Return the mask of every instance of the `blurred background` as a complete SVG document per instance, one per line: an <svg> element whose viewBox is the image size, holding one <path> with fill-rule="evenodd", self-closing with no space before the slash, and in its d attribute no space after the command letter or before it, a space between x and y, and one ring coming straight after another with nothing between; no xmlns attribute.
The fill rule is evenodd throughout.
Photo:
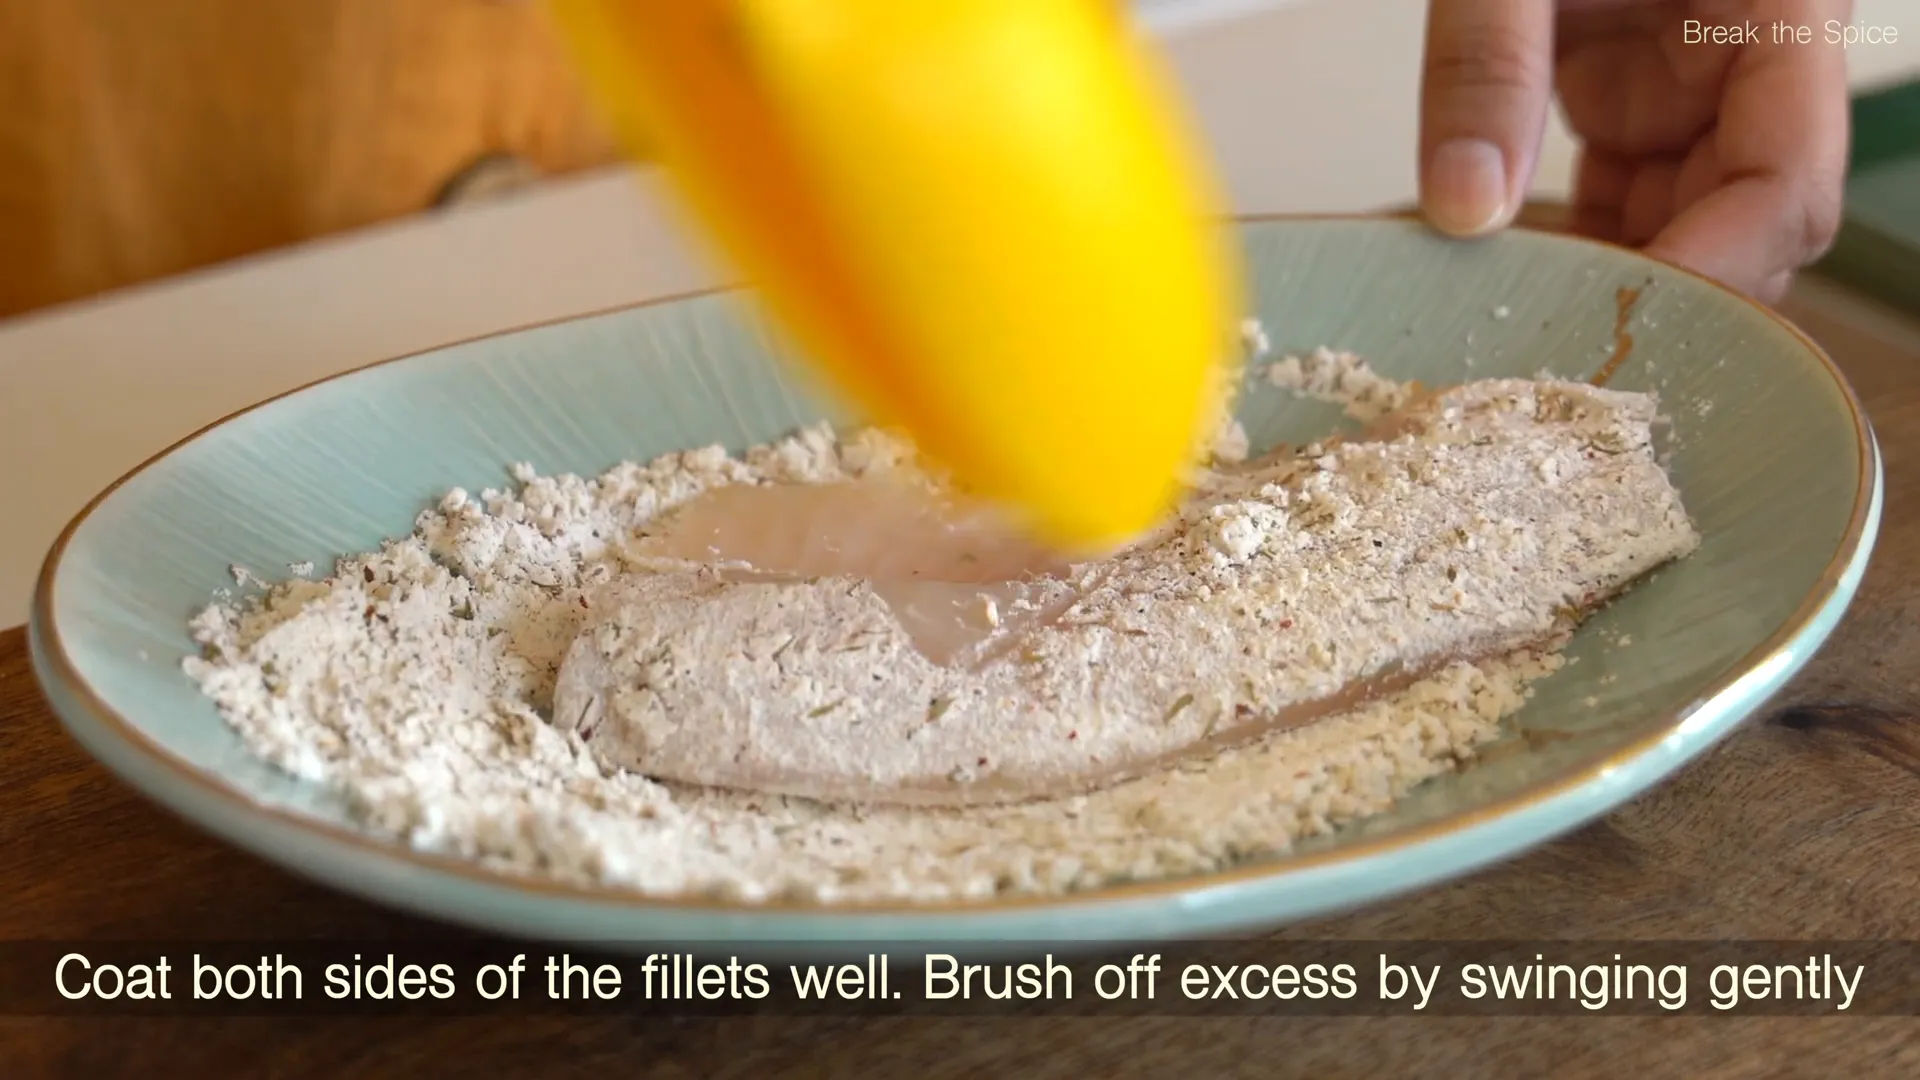
<svg viewBox="0 0 1920 1080"><path fill-rule="evenodd" d="M580 92L537 3L515 0L3 0L0 8L0 224L0 318L315 238L559 181L618 163L618 152ZM1237 205L1248 211L1365 209L1405 202L1413 195L1414 104L1424 7L1422 0L1298 0L1267 4L1228 0L1153 0L1138 6L1174 26L1169 47L1222 160ZM1907 29L1906 40L1851 49L1856 80L1865 86L1920 75L1920 4L1912 0L1859 0L1856 20ZM1556 124L1541 169L1540 188L1550 195L1565 187L1573 147ZM1182 31L1180 12L1212 6L1246 10L1244 15Z"/></svg>
<svg viewBox="0 0 1920 1080"><path fill-rule="evenodd" d="M721 276L678 227L649 170L625 164L586 100L535 0L0 0L0 462L0 508L0 628L24 620L34 575L57 531L96 492L152 454L219 417L340 370L464 338L715 284ZM1414 201L1417 92L1426 0L1142 0L1135 5L1155 21L1241 212L1373 210ZM1844 245L1861 281L1906 283L1920 300L1920 0L1855 0L1855 22L1898 29L1899 41L1850 49L1851 80L1881 114L1856 160ZM1549 128L1535 193L1547 199L1566 193L1575 147L1556 120ZM1207 8L1233 15L1218 21L1189 21Z"/></svg>

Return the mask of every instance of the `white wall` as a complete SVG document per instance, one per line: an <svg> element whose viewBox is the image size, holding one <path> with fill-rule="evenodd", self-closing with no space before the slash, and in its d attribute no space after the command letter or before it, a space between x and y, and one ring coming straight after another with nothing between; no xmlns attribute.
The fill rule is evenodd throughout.
<svg viewBox="0 0 1920 1080"><path fill-rule="evenodd" d="M1136 7L1168 28L1170 52L1210 133L1238 208L1246 212L1358 210L1408 203L1414 198L1417 87L1426 2L1417 0L1145 0ZM1853 81L1859 87L1920 75L1920 0L1855 0L1855 23L1893 28L1900 38L1893 44L1861 45L1848 50ZM1570 177L1574 145L1556 115L1548 128L1536 189L1545 195L1565 194ZM1185 7L1202 14L1208 8L1251 11L1237 18L1185 25L1179 16Z"/></svg>

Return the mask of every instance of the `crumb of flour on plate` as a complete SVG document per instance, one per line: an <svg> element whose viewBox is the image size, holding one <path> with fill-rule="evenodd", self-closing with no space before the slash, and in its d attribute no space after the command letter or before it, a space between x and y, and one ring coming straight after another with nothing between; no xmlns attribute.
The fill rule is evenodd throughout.
<svg viewBox="0 0 1920 1080"><path fill-rule="evenodd" d="M1392 380L1378 375L1364 359L1352 353L1323 347L1303 356L1287 356L1271 363L1264 370L1270 384L1301 396L1341 405L1350 418L1364 422L1370 422L1408 405L1422 392L1417 383Z"/></svg>
<svg viewBox="0 0 1920 1080"><path fill-rule="evenodd" d="M727 485L846 483L914 470L912 448L875 430L837 434L822 425L733 458L716 447L618 466L598 477L544 477L518 467L514 490L453 491L420 516L413 531L372 552L342 558L327 579L284 581L263 595L209 606L191 624L203 652L184 666L252 751L277 767L340 792L362 828L421 850L471 859L504 872L669 896L786 897L822 902L919 901L1058 892L1198 872L1285 851L1298 841L1386 810L1417 785L1470 761L1528 696L1530 683L1559 668L1563 627L1503 656L1445 663L1420 680L1338 714L1074 795L1023 803L962 807L848 804L658 781L612 762L551 715L558 669L606 586L629 571L625 541L675 509ZM1251 551L1230 519L1188 523L1207 566ZM1189 686L1167 702L1173 720L1215 707ZM1099 727L1067 728L1061 743L1096 742Z"/></svg>
<svg viewBox="0 0 1920 1080"><path fill-rule="evenodd" d="M1255 316L1243 320L1240 327L1240 336L1244 350L1251 359L1264 359L1271 351L1271 342L1263 323Z"/></svg>

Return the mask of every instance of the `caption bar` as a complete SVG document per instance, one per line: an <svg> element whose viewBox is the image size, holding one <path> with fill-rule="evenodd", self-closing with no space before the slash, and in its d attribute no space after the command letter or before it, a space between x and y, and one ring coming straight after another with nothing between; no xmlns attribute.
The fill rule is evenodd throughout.
<svg viewBox="0 0 1920 1080"><path fill-rule="evenodd" d="M477 1015L497 1014L1145 1015L1920 1015L1920 942L1246 942L1164 943L1100 954L1069 943L958 947L910 944L815 947L809 955L778 945L555 946L497 941L459 940L398 943L0 943L0 1015Z"/></svg>

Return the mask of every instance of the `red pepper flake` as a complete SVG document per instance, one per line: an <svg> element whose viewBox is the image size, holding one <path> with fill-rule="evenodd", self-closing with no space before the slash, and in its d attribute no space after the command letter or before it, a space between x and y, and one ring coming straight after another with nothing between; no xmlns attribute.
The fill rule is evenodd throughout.
<svg viewBox="0 0 1920 1080"><path fill-rule="evenodd" d="M1068 740L1077 740L1078 736L1077 730L1069 731Z"/></svg>
<svg viewBox="0 0 1920 1080"><path fill-rule="evenodd" d="M1278 625L1281 630L1292 629L1295 624L1293 619L1289 618L1283 618Z"/></svg>
<svg viewBox="0 0 1920 1080"><path fill-rule="evenodd" d="M986 757L979 757L976 764L980 767L986 767L990 760Z"/></svg>
<svg viewBox="0 0 1920 1080"><path fill-rule="evenodd" d="M589 601L585 595L580 595L578 599L580 606L584 609L590 609Z"/></svg>

